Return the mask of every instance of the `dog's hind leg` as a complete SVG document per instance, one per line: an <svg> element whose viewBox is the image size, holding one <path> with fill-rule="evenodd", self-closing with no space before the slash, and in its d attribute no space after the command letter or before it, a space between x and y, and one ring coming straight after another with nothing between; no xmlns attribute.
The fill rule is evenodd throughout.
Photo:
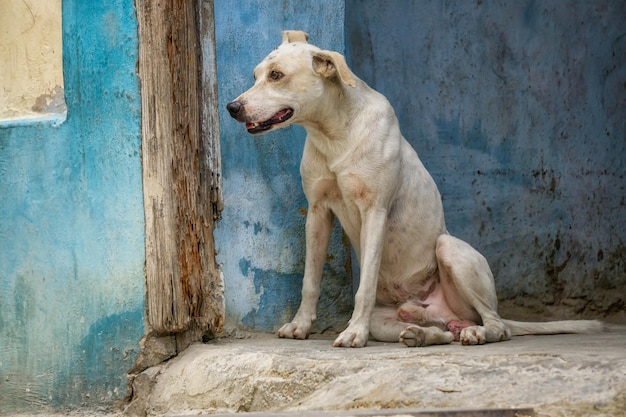
<svg viewBox="0 0 626 417"><path fill-rule="evenodd" d="M398 342L401 334L407 327L413 324L404 322L398 320L397 309L395 306L385 306L377 305L372 312L370 322L370 333L375 340L383 342Z"/></svg>
<svg viewBox="0 0 626 417"><path fill-rule="evenodd" d="M370 327L370 333L376 340L386 342L399 342L404 344L409 347L416 347L451 343L454 339L453 333L446 331L434 326L424 327L409 323L399 321L397 317L397 308L394 306L376 306L371 316Z"/></svg>
<svg viewBox="0 0 626 417"><path fill-rule="evenodd" d="M463 345L471 345L502 341L510 339L511 331L497 314L497 300L494 279L486 259L477 251L466 242L448 235L441 235L437 240L437 246L436 251L441 281L448 304L462 319L476 321L479 315L482 325L469 326L461 330L460 340Z"/></svg>

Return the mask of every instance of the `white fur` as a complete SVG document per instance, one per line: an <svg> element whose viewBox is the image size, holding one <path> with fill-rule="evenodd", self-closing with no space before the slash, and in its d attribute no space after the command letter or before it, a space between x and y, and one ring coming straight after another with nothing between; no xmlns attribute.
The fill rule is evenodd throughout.
<svg viewBox="0 0 626 417"><path fill-rule="evenodd" d="M497 301L493 277L486 259L468 244L449 235L446 230L441 200L437 187L414 150L402 135L394 111L385 97L369 87L352 73L339 53L322 50L305 42L309 37L302 32L283 32L283 43L255 68L255 85L228 105L231 115L251 128L263 126L266 132L292 124L304 125L307 136L301 164L301 173L304 191L309 204L306 223L306 256L301 305L293 320L280 328L278 336L301 339L306 338L315 319L321 279L334 215L338 218L351 241L360 263L361 276L352 317L348 326L334 341L333 346L361 347L366 345L369 334L381 341L401 341L410 347L451 342L455 338L447 326L454 319L476 323L459 331L462 344L479 344L504 340L518 334L598 331L602 324L592 321L577 321L546 323L519 323L502 320L497 313ZM291 118L275 124L262 123L288 113ZM399 314L409 318L405 321L399 320Z"/></svg>

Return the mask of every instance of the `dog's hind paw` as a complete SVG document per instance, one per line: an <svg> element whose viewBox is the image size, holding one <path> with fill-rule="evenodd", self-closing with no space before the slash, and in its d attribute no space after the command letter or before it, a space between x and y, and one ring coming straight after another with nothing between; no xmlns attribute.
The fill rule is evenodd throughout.
<svg viewBox="0 0 626 417"><path fill-rule="evenodd" d="M481 345L486 343L485 327L476 325L478 326L473 326L467 327L462 330L460 334L460 342L464 345Z"/></svg>
<svg viewBox="0 0 626 417"><path fill-rule="evenodd" d="M420 347L425 345L426 337L425 330L417 326L409 326L399 335L399 342L402 343L408 347Z"/></svg>
<svg viewBox="0 0 626 417"><path fill-rule="evenodd" d="M454 334L449 331L445 331L437 327L432 326L428 327L422 327L414 325L410 325L399 335L399 342L402 343L408 347L420 347L434 345L447 344L454 341Z"/></svg>

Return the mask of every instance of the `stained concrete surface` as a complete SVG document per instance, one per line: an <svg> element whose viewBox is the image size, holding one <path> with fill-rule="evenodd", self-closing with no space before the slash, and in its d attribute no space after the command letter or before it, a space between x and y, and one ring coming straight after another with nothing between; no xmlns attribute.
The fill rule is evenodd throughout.
<svg viewBox="0 0 626 417"><path fill-rule="evenodd" d="M605 333L593 335L519 336L508 342L469 347L458 344L409 349L399 344L372 342L364 349L337 349L330 346L331 336L316 336L306 341L278 339L271 335L247 335L194 345L178 357L140 373L134 380L134 398L126 413L151 416L281 411L305 411L407 409L488 409L521 407L533 408L537 416L626 416L626 325L610 325Z"/></svg>
<svg viewBox="0 0 626 417"><path fill-rule="evenodd" d="M534 414L532 409L493 409L489 410L473 409L422 410L418 409L394 409L392 410L353 410L331 411L313 411L275 412L254 412L245 414L246 417L291 417L295 416L302 417L530 417ZM219 417L232 416L232 414L221 414L213 416Z"/></svg>
<svg viewBox="0 0 626 417"><path fill-rule="evenodd" d="M468 347L457 344L410 349L398 344L372 342L364 349L332 349L330 335L312 335L312 339L305 341L279 339L267 334L239 334L207 343L193 345L178 357L139 373L133 381L134 397L123 413L75 411L68 414L39 414L57 417L68 415L73 417L156 416L182 416L252 412L249 417L288 416L327 417L366 416L508 416L567 417L600 416L621 417L626 415L626 325L608 325L605 333L593 335L524 336L500 343ZM493 414L498 409L518 409L514 414ZM34 417L23 414L12 417ZM458 410L473 410L464 414Z"/></svg>

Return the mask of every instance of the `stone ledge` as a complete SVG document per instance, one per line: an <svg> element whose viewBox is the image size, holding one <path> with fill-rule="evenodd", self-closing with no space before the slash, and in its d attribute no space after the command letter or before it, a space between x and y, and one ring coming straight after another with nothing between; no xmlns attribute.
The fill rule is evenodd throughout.
<svg viewBox="0 0 626 417"><path fill-rule="evenodd" d="M347 410L350 416L361 410L379 415L385 410L456 410L533 409L538 417L579 416L589 415L622 416L626 405L626 326L612 326L608 332L598 335L519 336L508 342L469 347L457 344L410 349L400 345L372 342L364 349L339 349L330 347L331 339L320 338L304 341L278 339L271 335L259 335L246 339L224 339L208 344L194 344L179 356L165 363L142 372L136 378L146 384L142 389L135 388L136 395L128 410L129 414L153 416L215 413L254 412L268 413L279 411L294 413L332 411L331 415L341 416L337 410Z"/></svg>
<svg viewBox="0 0 626 417"><path fill-rule="evenodd" d="M456 410L422 410L410 409L380 410L374 411L370 410L352 411L333 411L327 412L321 411L301 412L259 412L245 413L244 417L351 417L531 417L535 415L532 409L517 409L503 409L481 410L476 409ZM221 414L212 416L216 417L232 417L232 414ZM189 417L187 416L178 416L181 417Z"/></svg>

